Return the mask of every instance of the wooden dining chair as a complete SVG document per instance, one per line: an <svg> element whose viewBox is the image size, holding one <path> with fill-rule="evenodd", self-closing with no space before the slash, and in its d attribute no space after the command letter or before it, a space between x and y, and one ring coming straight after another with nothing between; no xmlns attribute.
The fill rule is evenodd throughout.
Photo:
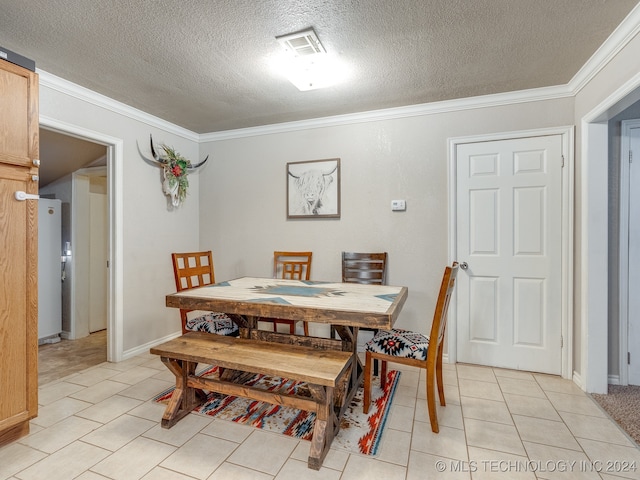
<svg viewBox="0 0 640 480"><path fill-rule="evenodd" d="M303 252L274 251L273 262L273 278L277 278L297 280L310 280L312 253L307 251ZM260 318L260 321L273 323L273 329L277 332L277 324L283 324L288 325L290 334L295 334L296 320L269 318ZM309 335L308 322L303 322L304 333L305 337Z"/></svg>
<svg viewBox="0 0 640 480"><path fill-rule="evenodd" d="M215 284L214 269L211 251L201 251L203 252L171 253L177 292L208 285ZM239 332L239 326L228 314L218 312L196 311L185 309L180 309L183 334L189 331L201 331L223 335L237 336Z"/></svg>
<svg viewBox="0 0 640 480"><path fill-rule="evenodd" d="M342 282L352 283L382 285L386 284L387 260L388 256L387 252L370 253L352 252L346 252L342 251ZM378 362L374 361L374 376L378 376ZM373 331L375 336L378 331L377 329L361 328L359 330ZM333 325L331 328L331 338L335 338L335 331Z"/></svg>
<svg viewBox="0 0 640 480"><path fill-rule="evenodd" d="M342 282L350 283L373 284L384 285L386 282L387 260L388 256L387 252L375 253L342 252Z"/></svg>
<svg viewBox="0 0 640 480"><path fill-rule="evenodd" d="M273 278L277 278L299 280L310 280L311 265L312 257L312 252L300 252L274 251Z"/></svg>
<svg viewBox="0 0 640 480"><path fill-rule="evenodd" d="M364 413L368 413L371 397L371 378L372 362L375 358L381 361L381 369L380 382L383 389L386 385L387 362L392 362L424 368L426 372L427 403L432 431L435 433L439 432L435 399L435 386L437 382L439 399L442 406L446 405L444 393L442 370L442 363L444 336L446 325L448 308L453 291L458 270L458 263L454 261L453 266L447 266L444 271L430 332L428 337L421 333L396 328L389 330L382 330L370 341L366 344L366 350L363 409Z"/></svg>

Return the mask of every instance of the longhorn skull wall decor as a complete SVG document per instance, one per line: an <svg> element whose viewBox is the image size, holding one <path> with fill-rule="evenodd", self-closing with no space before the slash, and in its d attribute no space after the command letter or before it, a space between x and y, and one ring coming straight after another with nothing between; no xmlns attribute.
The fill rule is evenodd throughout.
<svg viewBox="0 0 640 480"><path fill-rule="evenodd" d="M191 162L182 156L174 149L164 144L160 145L165 155L159 155L156 151L154 147L152 136L150 134L150 144L151 150L154 160L145 159L153 164L163 168L163 191L170 199L172 207L178 207L185 200L189 184L187 176L189 172L205 164L208 159L208 155L202 162L191 166Z"/></svg>

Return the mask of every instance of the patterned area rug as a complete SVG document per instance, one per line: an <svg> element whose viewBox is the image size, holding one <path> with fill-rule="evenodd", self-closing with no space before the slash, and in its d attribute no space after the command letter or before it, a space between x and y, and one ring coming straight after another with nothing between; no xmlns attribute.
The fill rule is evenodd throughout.
<svg viewBox="0 0 640 480"><path fill-rule="evenodd" d="M311 440L313 432L314 413L252 400L240 397L229 396L209 392L207 402L194 410L195 413L207 415L222 419L252 426L306 440ZM360 387L342 418L340 430L332 443L332 448L340 448L350 451L368 455L376 455L388 415L401 373L392 369L387 375L386 389L382 391L378 377L373 377L372 400L368 415L362 413L363 388ZM244 384L271 391L281 391L306 396L310 396L307 386L302 382L295 382L277 377L245 373L241 380ZM153 401L167 403L175 389L171 388L155 396ZM208 366L198 375L213 376L217 375L218 367Z"/></svg>

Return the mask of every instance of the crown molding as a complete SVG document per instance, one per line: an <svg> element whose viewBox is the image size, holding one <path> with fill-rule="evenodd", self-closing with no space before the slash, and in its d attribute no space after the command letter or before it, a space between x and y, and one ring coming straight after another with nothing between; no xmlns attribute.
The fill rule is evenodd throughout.
<svg viewBox="0 0 640 480"><path fill-rule="evenodd" d="M627 16L590 58L580 69L568 84L569 89L574 96L591 81L634 37L640 33L640 3L638 3Z"/></svg>
<svg viewBox="0 0 640 480"><path fill-rule="evenodd" d="M39 76L39 81L40 85L86 102L124 116L141 122L187 139L198 142L200 138L198 134L189 130L115 100L42 70L36 69Z"/></svg>
<svg viewBox="0 0 640 480"><path fill-rule="evenodd" d="M217 141L262 135L281 133L318 128L387 120L454 112L480 108L495 107L520 103L542 101L573 96L566 86L555 86L511 92L436 102L384 109L298 121L210 133L200 135L200 142L206 142Z"/></svg>

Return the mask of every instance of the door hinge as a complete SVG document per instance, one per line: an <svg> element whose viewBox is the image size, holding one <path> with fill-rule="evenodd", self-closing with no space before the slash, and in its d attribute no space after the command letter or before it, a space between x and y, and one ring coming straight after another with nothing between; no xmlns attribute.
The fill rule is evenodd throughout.
<svg viewBox="0 0 640 480"><path fill-rule="evenodd" d="M632 161L632 152L630 149L629 154L629 163L632 163L633 159Z"/></svg>
<svg viewBox="0 0 640 480"><path fill-rule="evenodd" d="M561 167L564 168L565 164L565 159L564 155L561 155L562 163Z"/></svg>
<svg viewBox="0 0 640 480"><path fill-rule="evenodd" d="M630 352L628 352L627 355L627 362L629 366L631 362L630 361Z"/></svg>
<svg viewBox="0 0 640 480"><path fill-rule="evenodd" d="M561 336L560 347L563 348L563 336Z"/></svg>

